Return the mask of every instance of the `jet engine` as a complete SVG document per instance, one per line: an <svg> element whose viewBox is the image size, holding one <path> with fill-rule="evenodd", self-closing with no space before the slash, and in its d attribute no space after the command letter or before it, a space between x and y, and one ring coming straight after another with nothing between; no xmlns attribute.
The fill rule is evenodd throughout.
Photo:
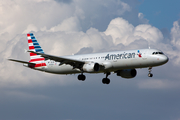
<svg viewBox="0 0 180 120"><path fill-rule="evenodd" d="M98 63L86 63L88 64L84 64L82 68L84 70L82 71L89 72L98 72L100 69L100 67Z"/></svg>
<svg viewBox="0 0 180 120"><path fill-rule="evenodd" d="M136 69L124 69L126 70L121 70L117 71L117 76L121 76L123 78L134 78L135 77L137 73Z"/></svg>

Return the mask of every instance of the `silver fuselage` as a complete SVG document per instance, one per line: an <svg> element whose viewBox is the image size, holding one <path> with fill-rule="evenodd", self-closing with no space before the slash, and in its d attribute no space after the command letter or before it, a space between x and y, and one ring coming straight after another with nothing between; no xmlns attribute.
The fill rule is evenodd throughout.
<svg viewBox="0 0 180 120"><path fill-rule="evenodd" d="M142 49L138 50L134 50L122 51L106 52L102 53L86 54L78 55L64 56L62 57L80 60L84 61L88 63L90 62L97 63L103 66L107 66L106 67L101 69L97 72L89 72L92 73L100 73L113 72L118 70L129 69L142 68L159 66L164 64L168 62L168 58L166 55L162 54L158 54L159 53L163 53L159 50L155 49ZM71 65L63 64L61 66L60 62L56 62L51 60L45 60L46 66L37 68L32 68L34 69L46 72L57 74L70 74L81 73L82 71L76 68L74 70L73 67ZM157 53L157 54L153 54L153 53Z"/></svg>

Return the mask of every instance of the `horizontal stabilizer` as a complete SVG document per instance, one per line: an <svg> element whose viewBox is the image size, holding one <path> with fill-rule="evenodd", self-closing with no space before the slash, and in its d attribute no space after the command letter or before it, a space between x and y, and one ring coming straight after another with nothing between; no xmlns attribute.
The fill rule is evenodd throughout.
<svg viewBox="0 0 180 120"><path fill-rule="evenodd" d="M8 60L21 63L32 65L37 65L34 63L32 63L24 61L12 59L8 59Z"/></svg>

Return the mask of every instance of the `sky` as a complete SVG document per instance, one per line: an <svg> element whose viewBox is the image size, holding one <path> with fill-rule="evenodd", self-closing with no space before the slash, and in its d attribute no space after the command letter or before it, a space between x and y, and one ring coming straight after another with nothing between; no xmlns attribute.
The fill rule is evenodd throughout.
<svg viewBox="0 0 180 120"><path fill-rule="evenodd" d="M180 2L177 0L166 1L168 0L151 1L143 0L90 0L92 1L83 0L0 0L0 58L0 119L7 120L50 120L97 120L102 119L107 120L112 119L135 120L139 120L143 119L148 120L180 120L180 76L179 72L180 68L180 11L179 6ZM60 56L66 55L103 52L119 50L140 49L149 47L162 50L169 58L169 62L162 66L152 68L153 78L148 78L148 68L137 69L137 76L132 79L124 79L112 73L109 77L112 82L108 85L102 84L102 79L106 76L103 74L85 74L87 79L84 81L77 81L78 74L72 75L57 75L36 71L25 67L21 64L8 61L7 59L11 58L29 61L29 54L23 51L28 48L26 33L33 32L45 53Z"/></svg>
<svg viewBox="0 0 180 120"><path fill-rule="evenodd" d="M142 13L146 16L144 17L149 20L149 23L156 27L160 29L167 28L169 30L173 27L172 23L180 18L180 12L179 14L180 8L178 6L180 3L180 1L176 0L168 1L170 0L159 0L158 2L154 0L149 1L145 0L146 1L142 0L142 1L140 0L139 11L140 12L144 12Z"/></svg>

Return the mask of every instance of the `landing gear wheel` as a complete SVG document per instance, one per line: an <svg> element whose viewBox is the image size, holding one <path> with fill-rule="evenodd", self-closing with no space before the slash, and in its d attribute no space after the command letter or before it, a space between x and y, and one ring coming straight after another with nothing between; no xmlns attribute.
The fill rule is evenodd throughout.
<svg viewBox="0 0 180 120"><path fill-rule="evenodd" d="M103 84L106 84L106 78L103 78L102 81Z"/></svg>
<svg viewBox="0 0 180 120"><path fill-rule="evenodd" d="M149 72L148 77L153 77L153 75L154 74L150 73Z"/></svg>
<svg viewBox="0 0 180 120"><path fill-rule="evenodd" d="M152 69L152 67L149 67L148 71L149 71L148 77L153 77L153 74L151 73Z"/></svg>
<svg viewBox="0 0 180 120"><path fill-rule="evenodd" d="M108 72L106 73L104 74L106 74L106 78L103 78L102 81L103 84L109 84L110 83L110 79L108 78L107 77L112 73Z"/></svg>
<svg viewBox="0 0 180 120"><path fill-rule="evenodd" d="M78 80L84 81L86 78L86 76L82 74L81 74L79 75L78 76Z"/></svg>
<svg viewBox="0 0 180 120"><path fill-rule="evenodd" d="M86 78L86 76L84 75L82 75L82 79L80 80L84 81Z"/></svg>
<svg viewBox="0 0 180 120"><path fill-rule="evenodd" d="M110 79L108 78L106 78L106 84L109 84L110 83Z"/></svg>
<svg viewBox="0 0 180 120"><path fill-rule="evenodd" d="M109 84L110 83L110 79L108 78L103 78L102 81L103 84Z"/></svg>
<svg viewBox="0 0 180 120"><path fill-rule="evenodd" d="M78 75L77 79L78 77L78 80L81 80L81 75Z"/></svg>

